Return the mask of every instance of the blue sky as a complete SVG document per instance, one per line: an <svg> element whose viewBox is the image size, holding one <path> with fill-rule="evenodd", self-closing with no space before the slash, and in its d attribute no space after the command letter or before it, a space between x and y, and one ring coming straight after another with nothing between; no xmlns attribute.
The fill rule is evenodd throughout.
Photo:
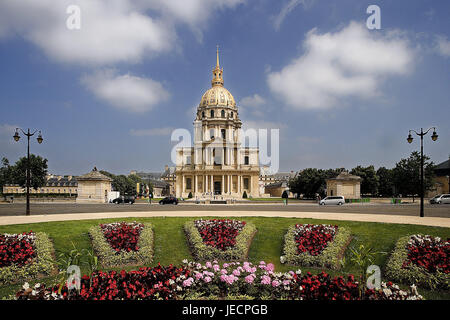
<svg viewBox="0 0 450 320"><path fill-rule="evenodd" d="M450 19L450 2L442 1L256 0L171 0L120 0L65 0L57 1L5 0L0 3L0 154L14 162L27 151L23 140L16 144L12 138L16 126L43 130L44 144L31 143L31 151L49 159L49 172L60 174L83 174L95 167L118 173L127 173L131 170L160 171L170 162L171 143L169 134L174 127L191 129L195 110L203 93L210 87L211 71L215 63L216 44L220 46L221 65L224 69L225 86L234 96L238 104L241 120L251 128L280 128L280 171L297 170L309 167L332 168L371 164L390 167L420 146L417 138L411 146L405 142L409 130L436 126L439 138L436 143L425 137L425 152L437 163L447 160L450 153ZM66 7L75 3L81 10L81 30L69 30L66 26ZM366 9L371 3L381 7L381 30L368 30Z"/></svg>

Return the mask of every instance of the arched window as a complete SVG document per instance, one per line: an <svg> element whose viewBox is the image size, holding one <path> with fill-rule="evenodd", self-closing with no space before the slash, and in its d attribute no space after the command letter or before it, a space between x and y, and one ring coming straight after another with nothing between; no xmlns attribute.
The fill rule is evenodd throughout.
<svg viewBox="0 0 450 320"><path fill-rule="evenodd" d="M203 110L202 114L202 118L205 118L205 112Z"/></svg>
<svg viewBox="0 0 450 320"><path fill-rule="evenodd" d="M221 131L222 139L226 139L226 129L221 129Z"/></svg>
<svg viewBox="0 0 450 320"><path fill-rule="evenodd" d="M214 110L211 110L211 118L214 118Z"/></svg>
<svg viewBox="0 0 450 320"><path fill-rule="evenodd" d="M233 114L234 115L232 111L231 113L231 118L233 118Z"/></svg>
<svg viewBox="0 0 450 320"><path fill-rule="evenodd" d="M221 112L221 117L224 118L225 118L225 112L223 109Z"/></svg>

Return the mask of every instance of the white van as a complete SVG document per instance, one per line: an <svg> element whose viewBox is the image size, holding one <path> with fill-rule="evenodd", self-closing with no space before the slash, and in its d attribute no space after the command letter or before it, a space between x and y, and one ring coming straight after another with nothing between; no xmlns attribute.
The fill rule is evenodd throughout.
<svg viewBox="0 0 450 320"><path fill-rule="evenodd" d="M328 196L321 200L320 199L319 205L343 205L345 202L345 198L342 196Z"/></svg>

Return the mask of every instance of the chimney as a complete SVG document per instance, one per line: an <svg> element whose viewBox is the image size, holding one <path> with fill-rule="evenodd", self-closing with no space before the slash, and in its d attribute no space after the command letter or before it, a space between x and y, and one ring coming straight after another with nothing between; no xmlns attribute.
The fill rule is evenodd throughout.
<svg viewBox="0 0 450 320"><path fill-rule="evenodd" d="M168 165L165 165L165 171L168 171L169 167Z"/></svg>

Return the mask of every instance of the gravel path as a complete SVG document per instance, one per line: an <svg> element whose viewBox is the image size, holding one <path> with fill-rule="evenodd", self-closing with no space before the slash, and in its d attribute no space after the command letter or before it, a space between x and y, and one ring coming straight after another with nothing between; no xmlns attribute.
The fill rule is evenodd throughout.
<svg viewBox="0 0 450 320"><path fill-rule="evenodd" d="M259 210L257 211L215 211L188 211L178 210L176 211L143 211L121 212L108 212L57 214L43 215L21 216L6 216L0 217L0 225L20 224L59 221L98 219L111 218L140 217L204 217L208 216L221 217L241 217L245 216L264 217L306 218L351 221L374 222L423 225L450 228L450 218L440 217L425 217L398 215L345 213L322 212L268 211Z"/></svg>

